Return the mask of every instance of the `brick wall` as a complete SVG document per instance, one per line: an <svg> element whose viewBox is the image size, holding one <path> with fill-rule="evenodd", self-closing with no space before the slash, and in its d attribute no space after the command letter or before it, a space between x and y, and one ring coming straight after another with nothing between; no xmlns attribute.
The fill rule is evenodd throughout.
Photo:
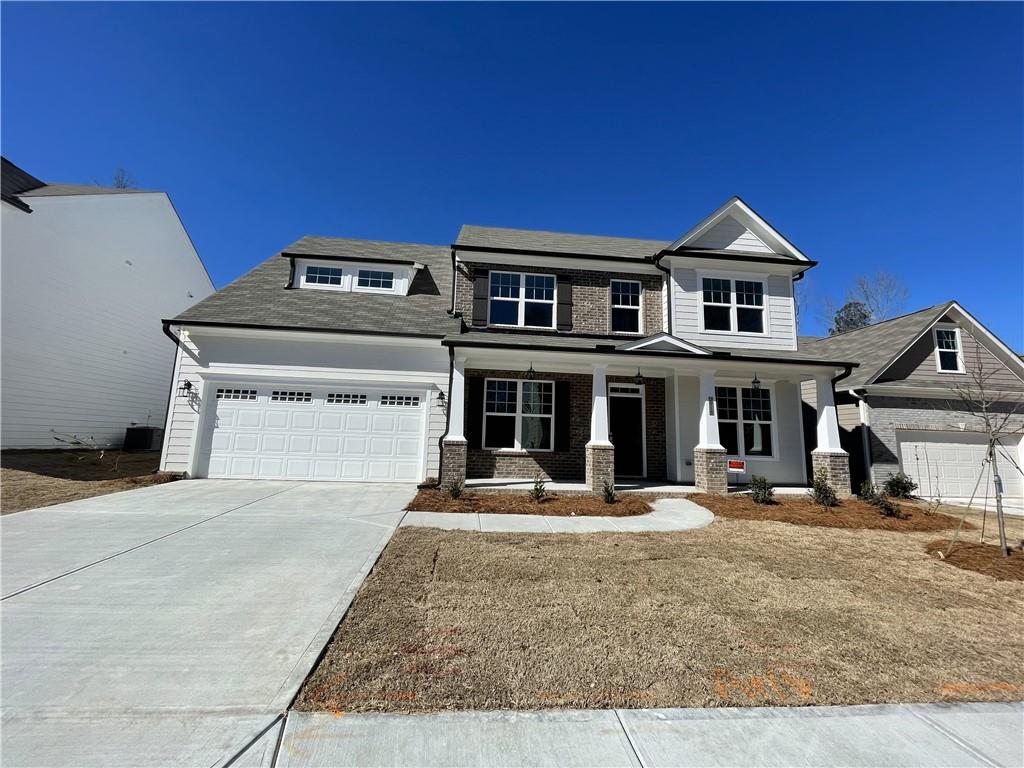
<svg viewBox="0 0 1024 768"><path fill-rule="evenodd" d="M524 452L496 451L470 447L467 454L467 478L505 477L510 478L534 478L538 473L551 480L581 482L585 479L586 467L585 445L589 441L592 393L592 376L585 374L556 373L538 371L538 379L569 382L570 417L569 422L570 438L568 451L541 452ZM648 378L644 380L646 396L647 458L648 478L662 480L666 477L665 385L663 379ZM522 378L522 371L509 371L469 369L466 373L467 383L470 378ZM633 382L627 377L609 377L610 382ZM481 419L482 413L470 413L467 408L466 418Z"/></svg>
<svg viewBox="0 0 1024 768"><path fill-rule="evenodd" d="M571 269L508 267L509 271L529 271L569 278L572 282L573 302L573 326L572 333L611 334L611 311L610 286L613 279L633 280L640 281L642 286L641 310L642 318L641 335L650 335L663 331L662 276ZM471 263L460 263L456 275L456 308L462 311L467 325L472 323L473 284L472 274L475 267L486 270L494 269L494 265L475 265ZM624 338L634 336L625 333Z"/></svg>
<svg viewBox="0 0 1024 768"><path fill-rule="evenodd" d="M890 473L899 472L899 457L896 438L896 429L936 430L957 431L960 424L966 424L968 429L979 429L980 420L959 409L961 405L946 398L868 396L870 427L868 431L872 465L872 481L876 483L884 482ZM1006 426L1009 431L1024 429L1024 413L1017 413ZM994 405L991 410L1005 412L1018 404L1008 402Z"/></svg>

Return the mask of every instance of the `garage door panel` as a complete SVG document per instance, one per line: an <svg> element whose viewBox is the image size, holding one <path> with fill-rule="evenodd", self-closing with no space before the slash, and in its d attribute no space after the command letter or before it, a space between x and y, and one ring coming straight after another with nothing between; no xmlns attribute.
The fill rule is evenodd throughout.
<svg viewBox="0 0 1024 768"><path fill-rule="evenodd" d="M252 397L218 399L209 439L210 450L206 474L211 477L361 481L415 481L422 478L425 449L426 399L421 395L397 390L360 388L344 395L335 389L300 387L273 391L296 392L296 399L271 398L271 388L246 385L246 390L256 393Z"/></svg>
<svg viewBox="0 0 1024 768"><path fill-rule="evenodd" d="M990 468L986 464L986 437L977 433L906 431L896 433L902 470L918 484L918 495L966 499L974 495L978 498L994 496L995 490ZM1017 461L1017 443L1004 439L1003 444L997 446L997 455L1006 497L1017 498L1024 496L1024 476L1009 460Z"/></svg>

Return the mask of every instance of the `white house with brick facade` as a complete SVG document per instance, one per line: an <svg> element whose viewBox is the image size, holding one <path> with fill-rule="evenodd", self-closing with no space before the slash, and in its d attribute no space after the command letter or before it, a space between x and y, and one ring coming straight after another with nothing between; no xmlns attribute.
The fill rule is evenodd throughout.
<svg viewBox="0 0 1024 768"><path fill-rule="evenodd" d="M416 481L440 475L442 482L529 479L538 475L599 490L607 483L669 482L720 493L759 474L780 485L806 486L809 465L824 467L843 493L850 491L847 453L841 444L833 387L857 367L841 356L810 354L798 346L793 285L814 263L740 199L735 197L675 241L606 237L464 225L451 247L313 237L305 237L220 291L164 324L178 346L174 402L168 417L163 469L204 477L363 481ZM812 441L804 440L801 386L813 386L817 396Z"/></svg>

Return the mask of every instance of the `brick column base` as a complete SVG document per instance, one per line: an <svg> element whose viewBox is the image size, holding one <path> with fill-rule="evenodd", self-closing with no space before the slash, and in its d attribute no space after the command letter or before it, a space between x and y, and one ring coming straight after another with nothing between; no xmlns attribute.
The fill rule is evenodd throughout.
<svg viewBox="0 0 1024 768"><path fill-rule="evenodd" d="M466 479L467 449L467 440L443 440L442 445L442 452L440 476L440 484L442 488L448 488L453 482L464 483Z"/></svg>
<svg viewBox="0 0 1024 768"><path fill-rule="evenodd" d="M606 482L614 486L614 447L610 444L592 444L588 443L585 448L586 482L592 493L602 494Z"/></svg>
<svg viewBox="0 0 1024 768"><path fill-rule="evenodd" d="M698 491L709 494L724 495L728 493L726 450L722 448L698 448L694 448L694 468L695 484Z"/></svg>
<svg viewBox="0 0 1024 768"><path fill-rule="evenodd" d="M838 498L850 498L852 494L850 473L849 456L845 451L832 452L813 450L811 454L812 460L812 468L815 475L823 469L830 485L836 490Z"/></svg>

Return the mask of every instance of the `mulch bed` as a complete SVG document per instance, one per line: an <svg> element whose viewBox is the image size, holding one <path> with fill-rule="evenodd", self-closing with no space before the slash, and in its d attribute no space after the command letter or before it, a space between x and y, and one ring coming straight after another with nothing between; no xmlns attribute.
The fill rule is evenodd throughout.
<svg viewBox="0 0 1024 768"><path fill-rule="evenodd" d="M159 452L122 453L117 451L106 451L101 458L100 452L88 451L50 450L32 451L3 451L0 455L0 487L0 513L5 514L178 480L181 476L174 473L158 472Z"/></svg>
<svg viewBox="0 0 1024 768"><path fill-rule="evenodd" d="M876 507L858 499L843 500L836 508L824 509L805 496L776 495L776 503L768 505L755 504L747 494L736 494L725 496L695 494L688 497L696 503L712 511L716 516L747 520L774 521L802 525L850 529L866 529L911 532L948 530L956 527L960 519L939 513L929 514L917 507L902 505L900 517L886 517ZM964 529L973 528L970 523L964 523Z"/></svg>
<svg viewBox="0 0 1024 768"><path fill-rule="evenodd" d="M948 555L944 555L951 542L949 538L930 542L925 549L929 554L939 558L951 565L986 575L1002 581L1024 581L1024 552L1019 548L1012 548L1009 556L1003 556L998 545L959 541L954 543Z"/></svg>
<svg viewBox="0 0 1024 768"><path fill-rule="evenodd" d="M528 494L505 493L482 493L464 492L458 499L454 499L445 491L434 489L425 489L419 491L406 510L437 512L542 515L555 516L604 516L621 517L645 514L651 511L650 501L642 496L632 494L619 496L616 502L607 505L601 497L585 495L549 495L537 503Z"/></svg>

